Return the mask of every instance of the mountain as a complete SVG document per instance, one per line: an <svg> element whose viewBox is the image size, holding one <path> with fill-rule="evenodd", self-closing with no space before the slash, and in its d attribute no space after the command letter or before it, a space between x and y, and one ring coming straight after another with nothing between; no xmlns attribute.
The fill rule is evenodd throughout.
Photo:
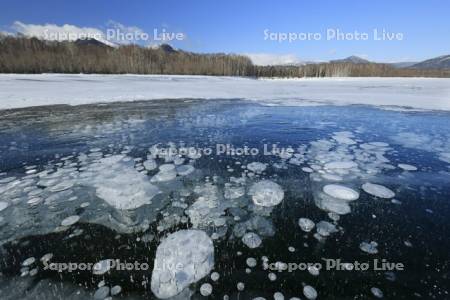
<svg viewBox="0 0 450 300"><path fill-rule="evenodd" d="M177 52L171 45L163 43L163 44L152 45L148 47L155 50L157 50L159 49L167 53L173 53Z"/></svg>
<svg viewBox="0 0 450 300"><path fill-rule="evenodd" d="M390 63L388 64L395 68L408 68L418 63L419 62L400 62L396 63Z"/></svg>
<svg viewBox="0 0 450 300"><path fill-rule="evenodd" d="M113 47L112 43L105 41L100 41L96 39L90 38L86 39L79 39L74 42L76 45L81 46L88 46L88 45L92 46L109 47Z"/></svg>
<svg viewBox="0 0 450 300"><path fill-rule="evenodd" d="M371 62L365 59L361 58L357 56L350 56L344 59L332 60L331 59L330 63L347 63L360 64L364 64L371 63Z"/></svg>
<svg viewBox="0 0 450 300"><path fill-rule="evenodd" d="M444 55L435 58L429 59L413 65L409 68L418 69L450 69L450 55Z"/></svg>

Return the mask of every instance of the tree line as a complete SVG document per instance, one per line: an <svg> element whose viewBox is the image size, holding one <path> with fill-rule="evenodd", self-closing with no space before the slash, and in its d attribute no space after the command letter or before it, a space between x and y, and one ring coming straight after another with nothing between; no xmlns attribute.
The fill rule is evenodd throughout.
<svg viewBox="0 0 450 300"><path fill-rule="evenodd" d="M127 45L116 48L110 47L94 40L69 42L45 41L36 38L14 37L3 37L0 41L0 73L92 73L115 74L131 73L138 74L181 74L204 75L252 76L253 66L251 60L247 57L239 55L213 54L199 54L182 51L175 51L169 46L154 48L146 48L135 45Z"/></svg>
<svg viewBox="0 0 450 300"><path fill-rule="evenodd" d="M342 63L329 63L311 64L299 66L255 66L248 57L242 55L226 54L202 54L176 50L167 45L156 48L147 48L136 45L127 45L114 48L101 43L95 40L80 40L73 42L65 41L61 42L53 41L45 41L34 38L6 36L0 36L0 73L88 73L121 74L127 73L140 74L162 74L232 76L273 77L379 77L450 77L450 70L434 70L398 69L386 64L370 63L364 64Z"/></svg>

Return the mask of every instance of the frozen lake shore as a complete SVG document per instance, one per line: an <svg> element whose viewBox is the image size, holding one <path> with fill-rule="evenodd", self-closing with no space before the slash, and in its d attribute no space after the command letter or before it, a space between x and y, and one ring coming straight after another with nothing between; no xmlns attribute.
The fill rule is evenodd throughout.
<svg viewBox="0 0 450 300"><path fill-rule="evenodd" d="M63 104L76 105L94 103L105 103L123 101L166 99L241 99L257 101L269 105L290 105L295 106L329 104L343 105L348 104L363 104L393 108L407 108L433 110L450 110L450 79L410 78L315 78L293 79L258 79L231 77L152 75L100 75L70 74L39 74L35 75L11 74L0 74L0 109L8 109L42 105Z"/></svg>

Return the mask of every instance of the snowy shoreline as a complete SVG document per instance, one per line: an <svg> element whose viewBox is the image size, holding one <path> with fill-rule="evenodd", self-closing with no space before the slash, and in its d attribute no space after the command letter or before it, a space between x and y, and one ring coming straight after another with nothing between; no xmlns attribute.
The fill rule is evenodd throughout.
<svg viewBox="0 0 450 300"><path fill-rule="evenodd" d="M330 104L335 105L346 105L357 104L379 106L409 108L419 110L450 110L450 79L444 78L383 78L373 77L367 78L359 77L331 78L297 78L293 79L275 78L265 78L257 79L238 77L225 77L178 75L139 75L125 74L121 75L79 74L0 74L0 109L9 109L58 104L78 105L96 103L106 103L128 101L171 99L240 99L256 101L268 105L286 105L293 106Z"/></svg>

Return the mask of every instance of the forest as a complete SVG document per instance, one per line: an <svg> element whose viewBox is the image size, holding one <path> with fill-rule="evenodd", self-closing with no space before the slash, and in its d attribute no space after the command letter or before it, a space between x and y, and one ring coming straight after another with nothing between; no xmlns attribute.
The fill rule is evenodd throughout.
<svg viewBox="0 0 450 300"><path fill-rule="evenodd" d="M250 59L243 55L216 53L212 54L203 54L177 50L168 45L163 45L156 48L149 48L136 45L128 45L117 47L111 47L95 40L61 41L46 41L35 38L4 36L0 36L0 73L82 73L121 74L130 73L134 74L203 75L226 76L271 77L402 77L450 77L450 70L426 70L395 68L388 64L372 63L361 64L347 63L324 63L295 66L259 66L253 65Z"/></svg>

